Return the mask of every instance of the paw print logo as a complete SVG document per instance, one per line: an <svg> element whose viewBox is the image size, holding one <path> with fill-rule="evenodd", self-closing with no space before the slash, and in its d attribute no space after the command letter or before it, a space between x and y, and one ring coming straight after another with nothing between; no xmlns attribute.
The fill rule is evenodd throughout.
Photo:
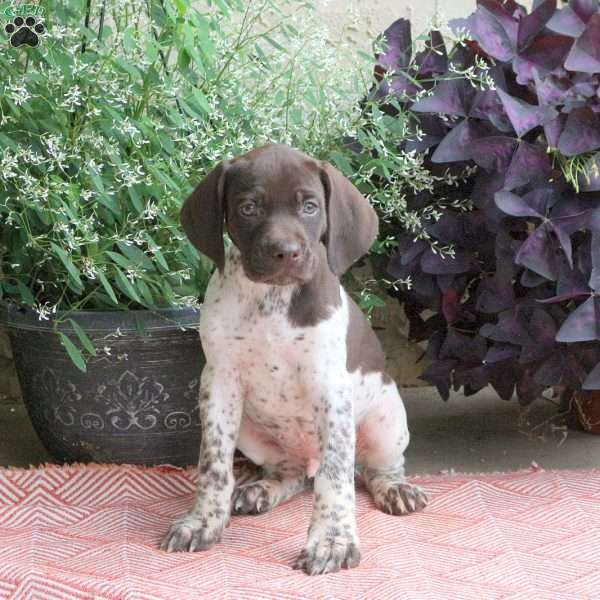
<svg viewBox="0 0 600 600"><path fill-rule="evenodd" d="M33 47L37 47L39 43L39 36L45 32L44 24L38 22L33 16L28 16L25 20L20 16L16 16L11 23L5 25L5 31L9 36L10 42L13 47L18 47L25 44Z"/></svg>

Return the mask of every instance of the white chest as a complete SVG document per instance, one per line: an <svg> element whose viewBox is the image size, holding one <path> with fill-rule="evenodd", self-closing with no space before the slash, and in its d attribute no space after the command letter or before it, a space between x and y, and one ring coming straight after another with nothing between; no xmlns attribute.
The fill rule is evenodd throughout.
<svg viewBox="0 0 600 600"><path fill-rule="evenodd" d="M348 309L346 299L328 318L311 327L294 327L288 317L288 309L293 289L284 287L278 288L259 284L245 283L239 279L214 277L209 286L201 319L200 332L207 361L238 381L244 404L243 415L263 433L269 436L283 447L297 454L314 455L318 445L315 429L315 407L322 404L322 397L332 382L349 379L346 369L346 336L348 317Z"/></svg>

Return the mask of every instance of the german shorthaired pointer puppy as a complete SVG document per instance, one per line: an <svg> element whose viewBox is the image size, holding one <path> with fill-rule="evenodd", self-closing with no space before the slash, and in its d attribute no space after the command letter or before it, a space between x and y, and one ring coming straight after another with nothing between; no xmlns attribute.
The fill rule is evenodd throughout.
<svg viewBox="0 0 600 600"><path fill-rule="evenodd" d="M380 510L396 515L421 510L426 504L425 493L405 480L403 454L409 441L405 410L395 383L384 373L384 356L374 332L356 304L340 285L339 276L370 248L378 233L378 218L367 200L336 168L285 145L270 144L218 165L198 186L183 206L180 222L192 243L218 265L207 287L200 325L200 335L207 362L201 376L200 403L202 429L197 498L190 512L173 523L161 546L169 552L205 550L220 540L231 514L254 514L266 512L305 489L307 478L314 478L314 507L306 544L294 566L310 574L326 573L358 565L360 557L355 510L354 467ZM236 447L259 468L234 482L233 461ZM232 244L226 253L223 237L224 221Z"/></svg>

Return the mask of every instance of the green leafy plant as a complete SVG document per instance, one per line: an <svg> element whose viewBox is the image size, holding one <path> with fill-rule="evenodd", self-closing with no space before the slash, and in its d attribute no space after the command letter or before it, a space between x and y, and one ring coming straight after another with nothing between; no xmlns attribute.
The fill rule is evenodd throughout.
<svg viewBox="0 0 600 600"><path fill-rule="evenodd" d="M315 25L310 4L297 1L282 3L297 12L295 18L284 12L280 3L269 0L250 4L223 0L195 9L186 1L89 2L68 0L54 4L47 33L38 48L5 48L0 55L0 70L7 75L0 84L0 226L2 234L0 292L2 299L33 306L43 319L58 311L74 309L149 308L196 304L202 296L212 266L184 239L177 217L182 201L214 163L270 141L285 141L319 155L351 124L339 112L353 86L361 86L360 79L317 81L316 73L334 71L336 57Z"/></svg>

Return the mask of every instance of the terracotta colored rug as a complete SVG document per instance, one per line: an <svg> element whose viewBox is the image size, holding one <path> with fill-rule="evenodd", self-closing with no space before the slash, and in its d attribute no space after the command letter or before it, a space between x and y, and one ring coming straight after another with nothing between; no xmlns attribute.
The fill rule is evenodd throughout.
<svg viewBox="0 0 600 600"><path fill-rule="evenodd" d="M167 468L145 469L133 467L98 466L50 467L37 470L0 470L0 598L24 600L85 599L137 600L156 599L178 600L219 599L243 600L330 599L519 599L544 600L600 598L600 471L562 472L529 471L509 474L432 476L412 479L424 487L432 500L426 512L408 517L391 517L376 511L364 490L358 492L358 519L363 559L358 569L312 578L291 569L290 564L303 546L311 509L311 497L309 492L263 516L234 517L221 545L207 552L194 554L166 554L155 549L172 518L186 511L194 494L193 472Z"/></svg>

